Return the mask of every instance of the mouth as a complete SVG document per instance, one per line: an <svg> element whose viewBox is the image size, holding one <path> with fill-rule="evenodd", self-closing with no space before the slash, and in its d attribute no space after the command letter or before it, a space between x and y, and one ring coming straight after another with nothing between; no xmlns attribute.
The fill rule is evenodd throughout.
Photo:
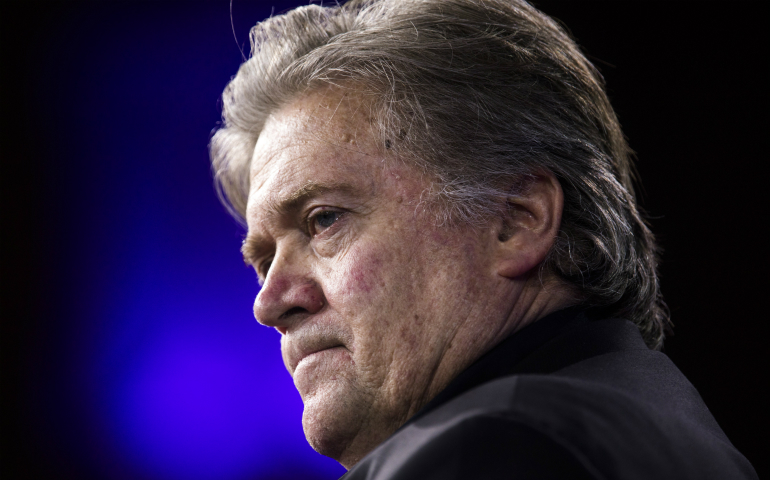
<svg viewBox="0 0 770 480"><path fill-rule="evenodd" d="M296 328L291 329L281 337L281 348L283 359L289 373L293 376L300 364L309 366L311 359L314 364L330 355L335 355L343 351L352 355L352 350L348 347L352 342L350 336L344 328L340 328L336 323L329 321L320 321L306 322Z"/></svg>
<svg viewBox="0 0 770 480"><path fill-rule="evenodd" d="M342 349L346 348L338 339L326 338L328 339L316 338L308 341L289 342L287 351L289 371L293 375L299 366L315 359L319 359L325 354L333 350Z"/></svg>
<svg viewBox="0 0 770 480"><path fill-rule="evenodd" d="M353 365L352 358L347 348L337 343L327 347L316 350L300 358L291 374L294 384L304 403L319 392L337 388L349 379Z"/></svg>
<svg viewBox="0 0 770 480"><path fill-rule="evenodd" d="M331 350L338 349L342 349L345 347L341 344L338 344L319 349L311 352L301 357L295 367L295 371L303 362L308 362L312 360L317 357L318 357Z"/></svg>

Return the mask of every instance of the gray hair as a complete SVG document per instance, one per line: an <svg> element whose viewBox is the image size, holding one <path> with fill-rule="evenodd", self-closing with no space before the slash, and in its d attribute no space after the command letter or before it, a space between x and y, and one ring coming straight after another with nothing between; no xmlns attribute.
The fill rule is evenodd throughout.
<svg viewBox="0 0 770 480"><path fill-rule="evenodd" d="M660 349L670 320L658 286L656 242L635 202L632 155L604 90L603 79L565 31L551 19L522 0L353 0L341 6L304 6L256 25L251 32L252 53L223 93L223 126L211 138L210 153L219 196L236 218L244 218L249 189L249 165L258 136L268 116L295 97L319 86L353 84L371 99L374 124L384 146L436 178L430 195L443 213L439 221L477 223L500 213L500 198L511 198L513 185L522 185L522 177L544 171L552 172L562 186L565 201L560 230L555 243L541 267L575 289L585 305L598 313L634 320L650 348Z"/></svg>

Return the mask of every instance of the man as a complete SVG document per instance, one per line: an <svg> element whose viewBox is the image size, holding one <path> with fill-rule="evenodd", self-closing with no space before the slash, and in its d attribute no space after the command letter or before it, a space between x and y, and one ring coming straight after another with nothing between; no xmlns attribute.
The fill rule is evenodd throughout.
<svg viewBox="0 0 770 480"><path fill-rule="evenodd" d="M547 478L757 478L750 464L730 444L691 385L659 350L669 322L658 288L655 241L636 207L628 148L598 74L571 39L553 21L524 2L511 0L355 1L336 7L307 6L265 21L252 31L252 58L243 65L224 93L224 126L213 136L210 153L224 203L249 226L242 253L258 274L261 287L253 309L259 322L280 331L283 359L304 402L303 426L310 445L349 468L348 479Z"/></svg>

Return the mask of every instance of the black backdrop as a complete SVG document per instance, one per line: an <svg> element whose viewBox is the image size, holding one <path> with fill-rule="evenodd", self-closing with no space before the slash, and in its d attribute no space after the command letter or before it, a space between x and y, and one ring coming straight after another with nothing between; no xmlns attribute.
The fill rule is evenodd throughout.
<svg viewBox="0 0 770 480"><path fill-rule="evenodd" d="M662 285L675 325L675 335L666 341L665 351L692 381L731 440L753 463L761 477L770 475L767 408L768 404L767 316L764 305L768 267L765 195L768 189L763 166L767 161L767 22L760 3L714 2L599 2L542 0L535 5L564 22L607 79L609 94L636 154L643 185L641 201L663 246ZM126 15L141 21L121 24L125 30L115 35L142 38L143 22L165 22L169 29L186 29L185 19L216 12L216 22L228 21L228 1L203 3L116 2L112 3L4 3L2 9L2 188L2 404L3 478L97 478L88 455L68 455L80 432L66 423L51 425L34 421L48 409L63 417L70 415L67 404L60 404L45 384L68 382L48 366L62 361L56 341L79 321L68 309L69 277L80 274L63 260L69 247L61 239L82 228L110 229L109 223L83 225L76 210L66 210L74 188L60 189L62 165L69 165L65 181L79 187L78 156L84 152L57 150L51 139L59 135L80 135L86 142L99 125L77 125L49 115L52 110L90 108L70 99L66 79L74 76L63 63L41 84L36 61L44 50L57 46L77 65L80 52L61 45L68 40L51 34L68 21L68 30L85 36L94 23L109 22ZM250 25L265 15L266 3L256 4L236 0L234 24L241 43ZM234 41L225 52L235 68L240 55ZM228 25L216 25L222 35L231 35ZM292 4L275 2L279 12ZM216 96L206 99L216 110ZM108 42L96 36L89 41Z"/></svg>

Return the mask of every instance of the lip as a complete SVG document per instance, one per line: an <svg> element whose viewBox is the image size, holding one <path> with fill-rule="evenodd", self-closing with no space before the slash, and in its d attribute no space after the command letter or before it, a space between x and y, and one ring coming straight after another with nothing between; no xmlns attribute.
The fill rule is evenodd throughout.
<svg viewBox="0 0 770 480"><path fill-rule="evenodd" d="M338 348L344 348L343 345L339 344L337 345L336 345L321 349L310 353L301 357L295 366L294 369L296 372L296 368L304 361L309 358L326 351Z"/></svg>
<svg viewBox="0 0 770 480"><path fill-rule="evenodd" d="M288 364L291 373L293 374L300 363L309 357L324 351L336 348L345 348L344 344L337 338L329 337L312 337L302 336L285 340L284 346L286 349Z"/></svg>

